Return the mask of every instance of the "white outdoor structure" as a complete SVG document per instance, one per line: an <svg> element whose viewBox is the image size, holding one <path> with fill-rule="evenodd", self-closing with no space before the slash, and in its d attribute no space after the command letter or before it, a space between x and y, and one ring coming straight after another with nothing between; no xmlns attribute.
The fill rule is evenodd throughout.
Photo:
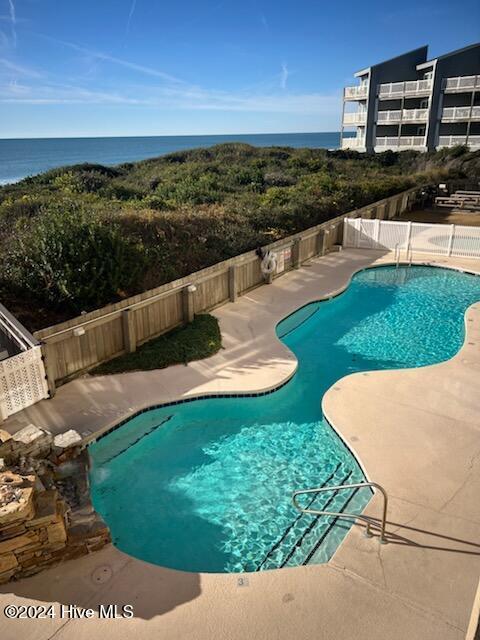
<svg viewBox="0 0 480 640"><path fill-rule="evenodd" d="M9 416L49 396L49 392L40 344L17 319L12 316L4 306L0 304L0 344L2 351L0 361L0 423Z"/></svg>
<svg viewBox="0 0 480 640"><path fill-rule="evenodd" d="M343 247L373 249L379 250L386 249L394 251L398 250L451 256L480 258L480 227L420 223L397 221L388 221L376 219L345 218L344 224Z"/></svg>
<svg viewBox="0 0 480 640"><path fill-rule="evenodd" d="M34 346L25 351L0 362L0 421L17 412L49 396L40 346Z"/></svg>

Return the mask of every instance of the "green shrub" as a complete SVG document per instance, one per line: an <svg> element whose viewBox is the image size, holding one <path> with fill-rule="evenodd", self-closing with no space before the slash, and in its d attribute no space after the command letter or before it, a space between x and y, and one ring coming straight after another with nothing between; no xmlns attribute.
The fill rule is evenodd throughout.
<svg viewBox="0 0 480 640"><path fill-rule="evenodd" d="M123 290L134 287L144 267L144 254L142 247L125 238L117 224L106 225L98 221L93 214L74 202L70 201L43 211L34 224L20 226L17 239L10 248L1 266L0 277L9 287L23 292L27 295L55 306L64 306L78 311L104 304L121 295Z"/></svg>
<svg viewBox="0 0 480 640"><path fill-rule="evenodd" d="M57 321L63 312L67 318L81 309L88 309L159 285L261 245L299 231L406 189L414 184L442 182L456 177L478 179L480 167L480 152L470 153L462 147L431 153L407 151L399 153L363 154L353 151L328 151L320 149L257 148L244 144L228 143L205 149L194 149L112 168L94 164L82 164L61 168L0 188L0 284L3 293L17 310L27 307L32 296L36 301L36 316Z"/></svg>

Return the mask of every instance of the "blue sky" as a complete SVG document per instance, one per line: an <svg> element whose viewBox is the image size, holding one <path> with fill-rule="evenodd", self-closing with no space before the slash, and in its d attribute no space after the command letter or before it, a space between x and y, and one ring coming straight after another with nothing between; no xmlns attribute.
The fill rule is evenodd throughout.
<svg viewBox="0 0 480 640"><path fill-rule="evenodd" d="M0 138L124 135L147 135L329 131L339 130L341 87L353 83L353 71L427 43L433 56L480 40L480 3L476 0L411 0L395 1L339 0L183 0L175 2L149 0L0 0Z"/></svg>

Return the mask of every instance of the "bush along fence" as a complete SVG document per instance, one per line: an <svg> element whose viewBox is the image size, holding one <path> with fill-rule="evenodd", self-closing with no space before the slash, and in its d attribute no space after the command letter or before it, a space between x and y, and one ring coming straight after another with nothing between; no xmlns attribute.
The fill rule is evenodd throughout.
<svg viewBox="0 0 480 640"><path fill-rule="evenodd" d="M235 301L237 297L266 282L261 269L261 261L255 251L250 251L161 286L54 326L37 331L34 335L41 342L50 394L54 394L56 386L116 356L133 351L140 345L184 323L191 321L196 313L206 312L226 303ZM275 252L277 258L274 278L279 277L289 271L300 267L302 263L314 257L324 255L332 251L334 246L342 242L345 214L268 245L265 249ZM408 190L349 213L347 217L389 219L405 211L417 202L423 187L417 186Z"/></svg>

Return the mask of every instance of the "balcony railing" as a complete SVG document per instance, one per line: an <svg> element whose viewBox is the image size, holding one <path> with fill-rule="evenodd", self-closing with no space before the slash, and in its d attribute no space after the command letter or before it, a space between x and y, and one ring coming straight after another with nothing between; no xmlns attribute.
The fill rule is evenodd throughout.
<svg viewBox="0 0 480 640"><path fill-rule="evenodd" d="M344 117L343 121L345 125L349 125L364 124L366 123L366 116L367 116L366 112L356 112L354 113L344 113Z"/></svg>
<svg viewBox="0 0 480 640"><path fill-rule="evenodd" d="M424 108L422 109L407 109L403 110L403 115L402 117L403 121L412 122L423 122L427 121L428 117L428 109Z"/></svg>
<svg viewBox="0 0 480 640"><path fill-rule="evenodd" d="M380 99L397 98L404 96L409 96L428 95L431 91L433 83L432 79L422 79L424 80L399 82L382 84L378 85L378 94Z"/></svg>
<svg viewBox="0 0 480 640"><path fill-rule="evenodd" d="M410 123L413 122L425 122L428 117L428 109L406 109L402 110L391 110L379 111L377 115L377 124L386 124L404 122Z"/></svg>
<svg viewBox="0 0 480 640"><path fill-rule="evenodd" d="M468 136L462 135L458 136L454 135L448 136L440 136L439 139L438 147L450 147L458 145L467 145L471 148L475 149L480 148L480 135L474 135Z"/></svg>
<svg viewBox="0 0 480 640"><path fill-rule="evenodd" d="M357 100L362 99L366 99L368 94L368 87L365 83L364 85L352 86L344 88L344 98L347 99Z"/></svg>
<svg viewBox="0 0 480 640"><path fill-rule="evenodd" d="M467 106L463 107L445 107L442 112L442 121L461 121L476 120L480 120L480 106Z"/></svg>
<svg viewBox="0 0 480 640"><path fill-rule="evenodd" d="M377 124L393 123L397 123L401 121L402 114L402 110L388 110L384 111L379 111L377 115Z"/></svg>
<svg viewBox="0 0 480 640"><path fill-rule="evenodd" d="M425 136L393 136L391 137L377 137L376 140L375 148L381 150L391 149L394 150L421 148L425 146Z"/></svg>
<svg viewBox="0 0 480 640"><path fill-rule="evenodd" d="M451 93L470 91L474 89L480 89L480 75L475 75L473 76L465 76L453 77L444 79L443 83L443 87L445 92L453 92Z"/></svg>
<svg viewBox="0 0 480 640"><path fill-rule="evenodd" d="M347 137L342 139L342 146L341 144L342 149L356 149L365 147L365 138L361 137Z"/></svg>

